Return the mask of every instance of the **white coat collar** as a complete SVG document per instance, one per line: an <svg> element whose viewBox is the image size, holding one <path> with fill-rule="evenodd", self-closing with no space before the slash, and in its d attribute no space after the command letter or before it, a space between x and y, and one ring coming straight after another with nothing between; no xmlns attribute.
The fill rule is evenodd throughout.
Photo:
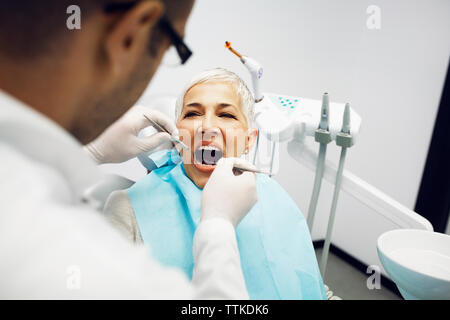
<svg viewBox="0 0 450 320"><path fill-rule="evenodd" d="M33 160L47 165L61 174L68 184L73 193L75 202L82 199L84 190L93 184L101 178L101 173L94 161L88 155L83 149L81 144L63 128L53 121L21 102L11 96L0 90L0 141L9 144Z"/></svg>

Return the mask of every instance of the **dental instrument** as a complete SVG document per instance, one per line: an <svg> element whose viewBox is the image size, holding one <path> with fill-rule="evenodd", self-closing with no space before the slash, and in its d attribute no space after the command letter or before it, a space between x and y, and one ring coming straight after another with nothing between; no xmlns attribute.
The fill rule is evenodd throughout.
<svg viewBox="0 0 450 320"><path fill-rule="evenodd" d="M275 153L277 142L275 141L273 141L272 146L272 150L271 150L272 152L270 164L270 177L272 177L273 173L273 165L274 161Z"/></svg>
<svg viewBox="0 0 450 320"><path fill-rule="evenodd" d="M353 145L353 141L352 137L350 133L350 105L347 103L345 107L343 122L341 132L337 134L336 141L336 145L341 146L341 153L338 168L336 175L336 179L332 203L325 240L320 263L320 269L323 280L325 275L331 239L331 234L332 232L339 194L341 188L343 169L346 156L347 147L348 149Z"/></svg>
<svg viewBox="0 0 450 320"><path fill-rule="evenodd" d="M263 170L257 169L247 168L235 165L234 164L233 169L240 171L246 171L256 173L264 174L265 175L269 175L269 177L271 173Z"/></svg>
<svg viewBox="0 0 450 320"><path fill-rule="evenodd" d="M170 136L170 140L176 143L181 145L184 149L189 150L191 149L181 141L178 139L173 137L168 130L167 130L161 126L156 122L151 119L145 115L143 115L146 119L152 123L155 127L161 131L168 133Z"/></svg>
<svg viewBox="0 0 450 320"><path fill-rule="evenodd" d="M316 129L315 134L315 141L320 143L318 160L317 163L315 177L313 190L310 202L308 211L307 222L310 232L312 231L315 214L322 181L327 145L332 140L330 135L328 122L329 116L329 100L328 93L324 93L322 103L321 113L321 117L318 129Z"/></svg>
<svg viewBox="0 0 450 320"><path fill-rule="evenodd" d="M252 59L244 55L242 55L232 48L230 41L225 41L225 47L230 50L234 54L235 54L246 67L250 73L252 78L252 86L253 84L255 102L259 102L263 99L263 95L260 91L260 80L263 74L263 69L259 63Z"/></svg>
<svg viewBox="0 0 450 320"><path fill-rule="evenodd" d="M256 164L257 156L257 151L259 146L260 136L258 133L256 140L255 146L255 150L252 162L254 166Z"/></svg>

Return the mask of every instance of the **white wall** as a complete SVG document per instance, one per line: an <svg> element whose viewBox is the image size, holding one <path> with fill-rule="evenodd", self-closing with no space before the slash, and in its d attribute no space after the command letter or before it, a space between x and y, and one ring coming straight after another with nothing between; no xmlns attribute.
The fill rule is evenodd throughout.
<svg viewBox="0 0 450 320"><path fill-rule="evenodd" d="M195 54L186 66L174 69L165 67L160 69L140 102L144 104L149 103L151 94L177 94L189 78L201 70L219 66L227 68L250 80L240 62L224 48L225 40L231 41L233 47L259 61L264 67L263 91L319 99L326 90L333 101L348 102L363 118L362 129L357 144L349 150L346 168L410 208L414 207L447 67L450 50L450 0L383 0L373 1L355 0L335 1L331 0L311 1L280 0L276 1L198 0L195 6L186 30L186 41ZM382 233L395 227L342 192L339 204L333 237L334 243L367 264L380 264L376 252L376 239ZM288 156L285 145L281 145L280 169L275 178L289 192L305 214L307 210L313 181L313 173L303 168ZM332 187L324 181L313 234L313 239L322 239L325 233L325 219L330 207ZM106 166L105 171L118 172L135 179L143 175L145 171L133 160L123 165ZM367 15L366 10L369 5L377 5L381 10L381 30L369 30L366 26ZM333 143L329 146L328 159L338 160L338 151Z"/></svg>

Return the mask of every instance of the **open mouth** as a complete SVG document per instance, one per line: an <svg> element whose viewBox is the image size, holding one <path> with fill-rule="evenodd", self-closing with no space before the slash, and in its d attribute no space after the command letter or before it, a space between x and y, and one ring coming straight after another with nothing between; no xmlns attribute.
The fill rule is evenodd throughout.
<svg viewBox="0 0 450 320"><path fill-rule="evenodd" d="M223 157L223 153L221 149L215 146L208 145L210 146L201 146L194 151L194 166L201 171L209 172L214 170L215 166L219 160Z"/></svg>

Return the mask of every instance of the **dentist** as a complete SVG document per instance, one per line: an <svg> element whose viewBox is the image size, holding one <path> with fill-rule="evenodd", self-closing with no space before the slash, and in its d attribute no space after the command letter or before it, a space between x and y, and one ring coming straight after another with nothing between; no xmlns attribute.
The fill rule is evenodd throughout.
<svg viewBox="0 0 450 320"><path fill-rule="evenodd" d="M164 268L149 256L146 248L132 245L110 226L103 216L83 201L83 191L100 179L97 163L122 162L168 141L168 133L159 133L143 141L135 136L146 125L139 107L131 108L147 86L169 45L178 46L182 62L189 57L188 51L182 40L185 25L194 1L182 0L45 0L2 0L0 4L0 299L89 299L93 298L220 299L248 299L242 273L234 228L257 201L255 176L249 172L236 177L232 172L234 159L221 160L205 187L202 197L201 221L194 235L193 254L195 264L192 283L178 270ZM81 30L69 30L66 26L66 8L74 4L80 6L82 17ZM146 115L176 135L175 127L159 112L147 111Z"/></svg>

